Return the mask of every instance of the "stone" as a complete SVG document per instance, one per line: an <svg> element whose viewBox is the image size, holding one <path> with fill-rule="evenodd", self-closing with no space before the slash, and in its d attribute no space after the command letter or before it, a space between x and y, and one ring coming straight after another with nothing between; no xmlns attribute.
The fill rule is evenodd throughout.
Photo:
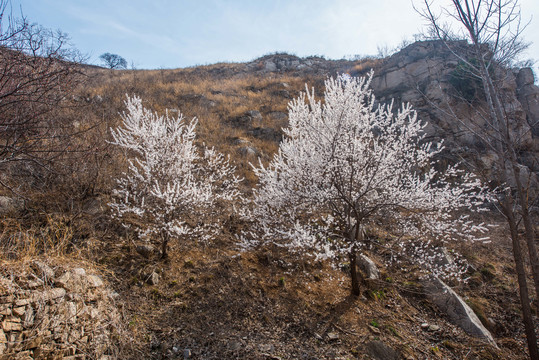
<svg viewBox="0 0 539 360"><path fill-rule="evenodd" d="M35 270L39 271L45 278L50 279L54 278L54 271L46 264L42 262L38 261L34 261L32 264Z"/></svg>
<svg viewBox="0 0 539 360"><path fill-rule="evenodd" d="M31 299L16 299L14 305L17 307L24 306L28 305L31 301Z"/></svg>
<svg viewBox="0 0 539 360"><path fill-rule="evenodd" d="M0 214L5 214L10 213L16 211L22 207L23 206L23 202L14 198L5 196L0 196Z"/></svg>
<svg viewBox="0 0 539 360"><path fill-rule="evenodd" d="M279 131L272 128L268 128L256 127L249 132L250 135L258 139L263 140L269 141L280 142L282 138L282 133Z"/></svg>
<svg viewBox="0 0 539 360"><path fill-rule="evenodd" d="M245 156L255 156L259 153L258 152L255 147L249 146L244 146L246 147L241 147L238 149L238 153Z"/></svg>
<svg viewBox="0 0 539 360"><path fill-rule="evenodd" d="M4 332L21 331L23 330L23 327L19 318L13 317L8 317L2 321L2 328Z"/></svg>
<svg viewBox="0 0 539 360"><path fill-rule="evenodd" d="M87 280L90 287L94 287L94 288L103 286L104 284L102 280L99 276L95 275L89 275L88 277L87 275Z"/></svg>
<svg viewBox="0 0 539 360"><path fill-rule="evenodd" d="M41 279L37 279L35 280L31 280L27 282L27 288L32 289L36 289L44 285L44 283Z"/></svg>
<svg viewBox="0 0 539 360"><path fill-rule="evenodd" d="M245 115L249 116L254 121L261 121L263 118L260 112L256 110L250 110L246 112Z"/></svg>
<svg viewBox="0 0 539 360"><path fill-rule="evenodd" d="M24 327L28 328L34 325L35 316L34 314L34 310L32 306L27 306L24 316L23 322L24 326Z"/></svg>
<svg viewBox="0 0 539 360"><path fill-rule="evenodd" d="M516 78L517 88L521 88L527 85L533 85L535 80L534 77L533 70L529 67L524 67L526 68L521 68L518 73Z"/></svg>
<svg viewBox="0 0 539 360"><path fill-rule="evenodd" d="M366 277L366 280L379 280L380 278L380 272L375 263L368 257L364 254L360 254L357 259L358 259L358 264L361 270L365 273Z"/></svg>
<svg viewBox="0 0 539 360"><path fill-rule="evenodd" d="M83 277L84 276L86 276L86 272L85 269L81 268L75 268L71 270L71 273L75 275Z"/></svg>
<svg viewBox="0 0 539 360"><path fill-rule="evenodd" d="M273 61L269 60L265 62L264 66L264 70L269 72L273 72L277 70L277 66Z"/></svg>
<svg viewBox="0 0 539 360"><path fill-rule="evenodd" d="M12 310L14 315L16 315L20 317L24 315L25 313L25 306L19 306L21 307L16 307Z"/></svg>
<svg viewBox="0 0 539 360"><path fill-rule="evenodd" d="M491 334L483 325L477 316L473 311L456 292L437 277L432 277L425 281L425 289L427 297L443 312L448 315L451 322L460 327L466 332L471 335L482 339L494 346L497 346Z"/></svg>
<svg viewBox="0 0 539 360"><path fill-rule="evenodd" d="M11 305L12 304L0 304L0 315L8 316L12 314Z"/></svg>
<svg viewBox="0 0 539 360"><path fill-rule="evenodd" d="M338 333L334 332L331 332L327 334L327 337L329 341L335 341L339 340L339 336Z"/></svg>
<svg viewBox="0 0 539 360"><path fill-rule="evenodd" d="M32 354L32 352L28 351L20 351L22 352L17 352L17 353L13 359L14 360L31 360L35 359L31 356Z"/></svg>
<svg viewBox="0 0 539 360"><path fill-rule="evenodd" d="M53 288L40 293L34 294L33 298L33 302L45 301L50 300L54 300L65 296L67 291L63 288Z"/></svg>
<svg viewBox="0 0 539 360"><path fill-rule="evenodd" d="M277 111L273 111L275 112L270 112L268 115L271 119L276 120L285 120L289 117L288 116L286 113Z"/></svg>
<svg viewBox="0 0 539 360"><path fill-rule="evenodd" d="M24 349L27 350L36 348L42 344L44 339L43 340L43 336L32 336L32 337L25 339L24 345Z"/></svg>
<svg viewBox="0 0 539 360"><path fill-rule="evenodd" d="M155 272L153 272L147 277L146 282L151 285L158 285L159 281L159 275Z"/></svg>
<svg viewBox="0 0 539 360"><path fill-rule="evenodd" d="M0 355L2 355L6 349L6 347L7 339L5 334L3 330L3 329L0 328Z"/></svg>
<svg viewBox="0 0 539 360"><path fill-rule="evenodd" d="M256 110L250 110L245 113L230 120L230 124L235 127L243 128L247 128L251 127L254 121L260 122L262 120L262 116L260 112Z"/></svg>
<svg viewBox="0 0 539 360"><path fill-rule="evenodd" d="M154 246L150 245L137 245L135 249L137 253L138 253L145 258L150 258L156 254L156 250Z"/></svg>
<svg viewBox="0 0 539 360"><path fill-rule="evenodd" d="M263 344L259 345L259 350L264 353L273 353L275 349L273 345L271 344Z"/></svg>
<svg viewBox="0 0 539 360"><path fill-rule="evenodd" d="M65 272L64 274L59 277L55 280L55 284L60 287L68 289L68 284L70 281L72 277L72 274L69 272Z"/></svg>
<svg viewBox="0 0 539 360"><path fill-rule="evenodd" d="M365 349L366 353L372 358L376 360L398 360L400 357L398 353L392 348L380 341L372 341L365 345Z"/></svg>
<svg viewBox="0 0 539 360"><path fill-rule="evenodd" d="M235 351L239 350L242 346L241 342L237 341L232 341L228 343L228 346L230 350Z"/></svg>
<svg viewBox="0 0 539 360"><path fill-rule="evenodd" d="M429 324L427 323L422 323L421 326L422 329L425 330L429 328Z"/></svg>
<svg viewBox="0 0 539 360"><path fill-rule="evenodd" d="M440 327L436 325L430 325L428 328L429 331L435 332L440 330Z"/></svg>

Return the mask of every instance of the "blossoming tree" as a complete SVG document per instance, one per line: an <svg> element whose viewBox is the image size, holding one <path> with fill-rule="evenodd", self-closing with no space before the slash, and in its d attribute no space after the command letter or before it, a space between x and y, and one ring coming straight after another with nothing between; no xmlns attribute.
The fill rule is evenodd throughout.
<svg viewBox="0 0 539 360"><path fill-rule="evenodd" d="M473 224L466 216L456 214L459 209L480 209L489 196L485 189L472 174L460 170L455 166L449 166L444 171L438 170L435 157L442 149L441 145L426 141L423 131L424 126L408 104L394 114L391 106L376 106L374 96L369 89L372 73L364 79L345 76L327 79L323 103L315 99L314 89L289 103L289 124L278 152L267 167L260 163L254 170L260 182L254 193L252 215L259 223L261 231L255 236L244 237L243 247L255 246L269 242L311 255L328 258L348 257L350 261L352 292L358 296L360 288L355 255L366 244L365 229L376 223L395 224L408 235L418 238L425 236L444 240L460 238L477 239L477 234L486 230L486 226Z"/></svg>
<svg viewBox="0 0 539 360"><path fill-rule="evenodd" d="M123 221L125 225L133 225L143 237L160 237L162 257L166 257L168 241L173 237L197 237L204 240L211 238L221 228L216 214L225 212L231 207L226 205L240 196L238 188L241 179L234 175L235 169L225 157L213 149L203 146L199 148L195 143L196 117L187 124L180 113L178 117L160 116L143 107L141 99L135 96L126 98L127 112L122 114L122 126L111 130L113 139L112 144L122 147L128 159L128 169L117 182L117 187L114 192L114 200L110 205L115 215Z"/></svg>

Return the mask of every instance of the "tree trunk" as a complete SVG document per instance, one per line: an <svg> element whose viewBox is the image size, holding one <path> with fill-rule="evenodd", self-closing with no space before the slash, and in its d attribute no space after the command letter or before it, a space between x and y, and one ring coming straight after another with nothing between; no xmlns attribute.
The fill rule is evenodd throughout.
<svg viewBox="0 0 539 360"><path fill-rule="evenodd" d="M165 232L161 234L162 239L161 250L161 259L164 260L168 258L167 248L168 246L169 237L168 233Z"/></svg>
<svg viewBox="0 0 539 360"><path fill-rule="evenodd" d="M537 301L539 301L539 257L537 251L533 226L530 217L527 190L523 185L520 179L520 170L517 156L515 148L515 140L511 137L509 121L504 110L499 94L488 71L483 63L482 71L483 83L484 88L491 114L493 118L496 131L500 138L495 143L500 158L501 174L502 181L509 185L509 174L507 174L506 159L515 182L517 196L522 210L521 214L525 229L525 235L535 288L535 293ZM514 219L514 211L510 207L514 222L516 227L516 219ZM513 198L509 201L513 206Z"/></svg>
<svg viewBox="0 0 539 360"><path fill-rule="evenodd" d="M356 252L353 250L349 253L350 267L351 280L352 286L351 291L353 295L358 296L360 295L360 284L359 275L357 269L357 256Z"/></svg>
<svg viewBox="0 0 539 360"><path fill-rule="evenodd" d="M520 201L522 218L525 230L525 237L534 281L535 289L536 301L539 301L539 259L535 242L535 233L529 211L528 194L528 189L523 186L520 180L520 170L517 161L511 157L511 163L517 187L517 194Z"/></svg>
<svg viewBox="0 0 539 360"><path fill-rule="evenodd" d="M537 345L537 338L535 333L535 329L531 312L528 289L526 279L525 270L520 242L518 236L517 226L511 206L511 198L503 204L503 209L507 219L510 230L512 242L513 252L519 287L519 292L523 319L529 352L530 359L535 360L539 360L539 353Z"/></svg>

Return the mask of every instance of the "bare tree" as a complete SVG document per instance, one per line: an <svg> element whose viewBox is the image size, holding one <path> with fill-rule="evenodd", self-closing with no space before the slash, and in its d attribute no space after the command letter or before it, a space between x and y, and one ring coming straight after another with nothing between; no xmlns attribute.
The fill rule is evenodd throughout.
<svg viewBox="0 0 539 360"><path fill-rule="evenodd" d="M67 36L59 31L55 32L34 24L29 24L24 16L16 20L8 11L8 1L0 0L0 168L5 169L6 165L18 162L31 162L43 167L65 149L64 126L51 113L65 102L66 98L80 79L80 64L83 59L79 52L69 46Z"/></svg>
<svg viewBox="0 0 539 360"><path fill-rule="evenodd" d="M480 132L468 128L491 150L497 155L496 166L494 173L499 184L504 184L505 189L497 198L502 213L506 218L512 241L513 252L519 287L519 292L530 355L531 359L539 359L539 355L530 305L525 269L518 231L519 224L523 222L537 298L539 299L539 260L536 249L532 213L529 208L533 204L529 178L525 183L521 173L523 168L518 159L518 151L525 134L518 134L513 130L514 120L511 110L506 106L505 95L503 88L507 74L506 68L516 62L520 54L528 46L521 39L523 27L518 0L452 0L450 5L440 8L439 13L435 8L434 1L424 0L424 6L421 13L429 22L431 34L437 39L442 40L465 67L467 79L479 82L486 105L486 111L482 117L487 124ZM470 45L471 52L463 53L454 48L450 40L466 39Z"/></svg>
<svg viewBox="0 0 539 360"><path fill-rule="evenodd" d="M99 58L105 63L108 68L113 69L126 69L127 67L127 62L124 58L119 55L115 54L112 54L107 52L107 53L102 54Z"/></svg>

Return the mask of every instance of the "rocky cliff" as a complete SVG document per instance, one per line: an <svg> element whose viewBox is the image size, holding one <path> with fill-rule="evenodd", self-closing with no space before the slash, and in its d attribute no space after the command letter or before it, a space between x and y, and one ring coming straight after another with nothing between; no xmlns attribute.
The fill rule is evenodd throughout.
<svg viewBox="0 0 539 360"><path fill-rule="evenodd" d="M426 130L429 137L443 139L447 150L446 154L456 159L463 158L478 157L487 169L493 166L496 156L481 140L481 136L489 128L485 119L487 112L482 95L481 82L464 75L465 66L442 41L422 41L410 45L399 52L384 60L375 73L372 86L379 101L388 102L394 99L395 103L410 102L418 112L420 118L428 123ZM529 168L536 174L532 176L532 182L537 186L539 143L539 87L535 85L531 68L513 69L496 68L496 77L501 79L501 89L504 106L511 123L512 136L515 140L526 179L529 175ZM468 46L465 41L450 44L451 48L466 53Z"/></svg>

